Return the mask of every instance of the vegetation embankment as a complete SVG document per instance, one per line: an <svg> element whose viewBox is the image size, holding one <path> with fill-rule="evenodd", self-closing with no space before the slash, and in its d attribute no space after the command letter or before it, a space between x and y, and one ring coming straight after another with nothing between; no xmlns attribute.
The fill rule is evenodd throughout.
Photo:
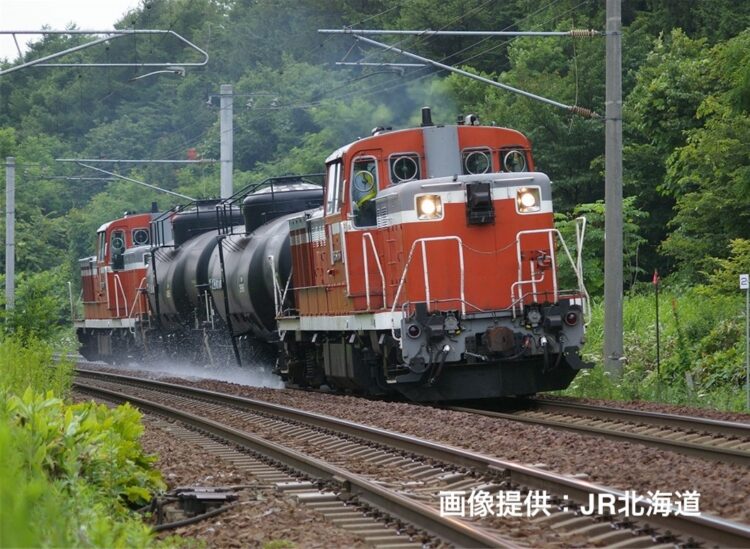
<svg viewBox="0 0 750 549"><path fill-rule="evenodd" d="M717 261L713 273L708 276L708 283L690 287L681 286L673 282L659 285L659 345L657 354L656 288L651 284L642 283L634 287L624 301L624 352L627 362L622 379L613 379L601 368L583 371L563 394L574 396L622 400L649 400L734 411L746 411L745 377L746 373L745 339L745 303L737 289L738 276L750 261L750 246L747 241L737 240L732 243L733 254L729 259ZM585 359L596 363L603 344L603 305L599 300L594 306L584 351Z"/></svg>
<svg viewBox="0 0 750 549"><path fill-rule="evenodd" d="M158 471L153 468L154 458L143 453L138 441L143 429L138 411L126 405L113 409L91 402L73 404L68 401L73 365L63 360L52 367L53 347L36 336L20 333L0 336L0 503L0 547L142 547L153 543L151 530L133 510L149 502L153 494L165 487Z"/></svg>

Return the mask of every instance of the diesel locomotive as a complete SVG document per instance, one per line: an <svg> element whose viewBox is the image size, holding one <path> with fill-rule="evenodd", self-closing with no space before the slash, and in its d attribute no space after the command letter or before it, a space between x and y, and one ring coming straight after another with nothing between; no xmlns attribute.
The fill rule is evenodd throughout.
<svg viewBox="0 0 750 549"><path fill-rule="evenodd" d="M402 130L376 128L371 135L340 148L326 159L324 174L279 177L251 185L225 200L191 202L165 212L131 215L104 225L98 231L97 255L81 260L84 316L76 325L84 357L102 360L146 359L156 353L213 363L229 359L249 367L258 361L271 361L275 372L290 386L329 389L367 395L402 395L414 401L446 401L528 394L565 388L586 364L581 359L588 303L579 259L573 258L553 222L552 187L548 176L535 170L530 141L514 129L476 125L476 117L460 118L456 125L435 125L425 107L421 126ZM568 265L574 287L560 287L560 264Z"/></svg>

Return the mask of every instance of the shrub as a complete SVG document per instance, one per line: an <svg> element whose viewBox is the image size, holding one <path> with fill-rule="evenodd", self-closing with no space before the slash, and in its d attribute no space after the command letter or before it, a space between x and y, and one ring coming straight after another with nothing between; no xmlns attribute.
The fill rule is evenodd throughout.
<svg viewBox="0 0 750 549"><path fill-rule="evenodd" d="M159 474L151 468L152 458L144 455L137 440L142 431L139 413L126 405L112 410L92 402L67 406L49 393L44 397L28 389L22 398L9 395L0 406L0 499L3 503L3 511L0 515L0 546L80 546L113 547L146 546L151 540L150 529L128 508L128 504L141 504L149 500L151 492L165 487Z"/></svg>
<svg viewBox="0 0 750 549"><path fill-rule="evenodd" d="M40 340L34 336L25 336L18 334L4 336L0 333L0 397L4 393L22 394L28 387L37 392L52 391L56 394L64 397L68 394L72 378L73 364L68 360L62 359L53 365L53 350L50 344Z"/></svg>
<svg viewBox="0 0 750 549"><path fill-rule="evenodd" d="M624 330L624 354L627 359L621 379L614 380L602 369L603 325L603 307L601 303L594 303L592 317L583 351L584 358L596 365L594 370L581 372L564 394L585 397L626 400L643 399L738 410L744 410L744 318L741 311L743 303L738 291L728 295L723 288L701 287L685 289L667 287L660 295L660 347L661 363L657 376L655 302L652 287L643 285L624 300L623 322Z"/></svg>

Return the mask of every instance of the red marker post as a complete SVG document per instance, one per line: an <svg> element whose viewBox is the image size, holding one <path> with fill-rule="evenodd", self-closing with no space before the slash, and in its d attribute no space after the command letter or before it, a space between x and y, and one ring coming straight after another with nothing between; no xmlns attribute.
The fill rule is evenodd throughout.
<svg viewBox="0 0 750 549"><path fill-rule="evenodd" d="M659 290L660 278L657 270L655 268L653 276L652 283L654 285L655 295L656 323L656 360L657 382L657 386L660 390L660 337L659 314Z"/></svg>
<svg viewBox="0 0 750 549"><path fill-rule="evenodd" d="M739 274L739 286L741 290L745 290L746 294L746 377L746 405L749 411L750 409L750 274Z"/></svg>

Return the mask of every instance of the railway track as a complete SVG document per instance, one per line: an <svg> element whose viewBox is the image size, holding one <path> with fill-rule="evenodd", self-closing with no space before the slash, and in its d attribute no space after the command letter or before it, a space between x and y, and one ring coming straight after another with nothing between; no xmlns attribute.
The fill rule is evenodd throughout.
<svg viewBox="0 0 750 549"><path fill-rule="evenodd" d="M440 513L440 493L479 490L490 492L516 490L523 493L541 489L552 494L551 514L513 519L517 536L518 528L536 532L533 545L549 542L548 534L559 544L561 537L586 535L587 545L672 546L676 543L710 546L750 546L750 526L710 516L652 515L637 522L617 515L595 518L580 515L580 506L593 497L610 497L620 501L625 496L621 492L568 476L339 419L250 399L168 383L78 369L75 388L113 400L128 400L145 411L170 417L217 438L298 472L356 498L359 503L390 516L439 540L460 546L515 547L518 543L505 535L502 528L508 526L507 520L494 521L489 517L469 520ZM655 505L646 499L633 502L634 506L647 514Z"/></svg>
<svg viewBox="0 0 750 549"><path fill-rule="evenodd" d="M570 402L563 402L544 399L533 399L522 410L504 411L474 407L448 407L448 409L571 431L644 444L701 458L734 463L750 467L750 424L717 420L688 416L589 405Z"/></svg>

